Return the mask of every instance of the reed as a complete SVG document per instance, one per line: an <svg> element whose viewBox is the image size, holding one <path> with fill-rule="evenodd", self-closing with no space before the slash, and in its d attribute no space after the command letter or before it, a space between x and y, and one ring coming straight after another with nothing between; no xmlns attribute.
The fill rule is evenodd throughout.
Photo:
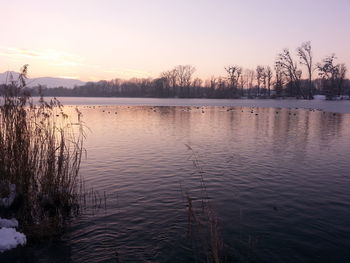
<svg viewBox="0 0 350 263"><path fill-rule="evenodd" d="M192 148L192 147L186 144L187 149L192 152L190 159L192 160L194 167L199 175L200 179L200 188L201 196L194 198L187 192L184 192L181 188L185 201L187 209L188 229L188 236L192 239L192 243L195 255L198 259L199 262L216 263L221 263L226 262L224 251L224 244L219 229L218 218L211 204L207 191L206 184L204 178L205 173L200 164L196 153Z"/></svg>
<svg viewBox="0 0 350 263"><path fill-rule="evenodd" d="M30 237L37 238L50 237L60 233L64 227L68 219L79 211L79 185L81 181L79 174L79 169L83 152L84 128L80 113L77 109L75 122L63 111L63 107L58 100L54 99L47 102L41 97L38 103L34 104L30 95L26 91L27 64L22 69L17 81L10 78L10 81L0 87L1 96L0 113L0 195L6 195L6 186L12 184L16 185L16 196L15 201L10 210L13 215L17 217L23 227L23 232Z"/></svg>

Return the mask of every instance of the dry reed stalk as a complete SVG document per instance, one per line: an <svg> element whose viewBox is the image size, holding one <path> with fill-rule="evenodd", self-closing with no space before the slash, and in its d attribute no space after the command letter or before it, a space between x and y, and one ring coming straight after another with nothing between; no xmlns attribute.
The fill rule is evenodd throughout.
<svg viewBox="0 0 350 263"><path fill-rule="evenodd" d="M223 251L224 245L219 232L218 219L211 205L207 191L206 184L204 178L205 173L199 162L197 154L190 145L186 144L187 149L191 151L190 161L191 159L194 166L200 177L201 196L197 199L201 202L200 208L196 208L193 199L188 192L185 193L182 191L186 201L188 222L188 234L195 242L198 250L197 253L202 255L206 262L211 263L220 263L225 262Z"/></svg>
<svg viewBox="0 0 350 263"><path fill-rule="evenodd" d="M36 229L37 233L52 235L52 233L60 232L68 219L79 211L79 184L80 180L79 171L83 150L83 142L85 137L83 124L80 111L76 110L77 120L73 123L68 115L64 113L63 107L58 100L54 99L47 103L42 97L38 104L34 104L30 95L26 93L26 86L25 82L27 71L27 66L25 64L17 81L12 79L9 83L0 86L0 91L2 98L0 109L0 181L5 185L10 183L16 185L16 208L13 212L24 227L23 231L35 235L32 230Z"/></svg>

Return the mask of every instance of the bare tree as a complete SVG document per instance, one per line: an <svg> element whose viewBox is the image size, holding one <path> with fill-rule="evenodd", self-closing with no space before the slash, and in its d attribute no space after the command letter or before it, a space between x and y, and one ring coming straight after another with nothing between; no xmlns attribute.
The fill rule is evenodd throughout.
<svg viewBox="0 0 350 263"><path fill-rule="evenodd" d="M250 69L247 69L245 72L246 77L247 75L247 83L248 97L251 97L251 92L253 88L253 85L255 77L255 71Z"/></svg>
<svg viewBox="0 0 350 263"><path fill-rule="evenodd" d="M284 84L283 77L284 76L283 71L280 65L281 64L275 64L275 81L274 88L277 96L281 96L282 94Z"/></svg>
<svg viewBox="0 0 350 263"><path fill-rule="evenodd" d="M240 76L239 84L240 92L240 96L243 97L244 95L244 86L246 85L247 81L246 75L245 77L242 73Z"/></svg>
<svg viewBox="0 0 350 263"><path fill-rule="evenodd" d="M262 85L263 83L262 89L261 89L264 96L266 95L266 88L267 84L266 82L267 80L266 69L267 68L263 67L262 78Z"/></svg>
<svg viewBox="0 0 350 263"><path fill-rule="evenodd" d="M177 71L177 76L178 84L181 90L180 92L180 96L188 96L189 94L189 89L191 84L191 80L193 75L196 70L195 67L194 67L190 65L180 65L176 67L175 66L176 73ZM186 94L185 95L184 89L186 90Z"/></svg>
<svg viewBox="0 0 350 263"><path fill-rule="evenodd" d="M235 96L237 95L238 85L239 80L242 73L242 68L238 66L234 65L235 66L230 66L226 68L225 69L228 75L228 79L230 87L231 93L228 95L231 96Z"/></svg>
<svg viewBox="0 0 350 263"><path fill-rule="evenodd" d="M313 60L311 44L310 42L304 42L306 43L302 43L300 47L297 48L297 53L301 64L306 66L307 67L308 77L308 99L313 99L312 89L313 89L312 77L313 69Z"/></svg>
<svg viewBox="0 0 350 263"><path fill-rule="evenodd" d="M222 98L230 97L224 92L226 91L228 87L227 83L227 79L222 77L218 77L217 82L217 89L218 93L216 94L220 97L224 97Z"/></svg>
<svg viewBox="0 0 350 263"><path fill-rule="evenodd" d="M190 86L191 82L191 79L193 74L196 70L193 66L189 65L180 65L174 68L177 72L177 74L179 86L186 87Z"/></svg>
<svg viewBox="0 0 350 263"><path fill-rule="evenodd" d="M193 93L192 96L197 97L200 95L200 90L202 86L203 80L199 78L195 78L192 82L193 91L194 95Z"/></svg>
<svg viewBox="0 0 350 263"><path fill-rule="evenodd" d="M343 83L346 77L346 75L347 69L345 64L341 64L337 67L339 68L338 73L337 84L338 90L337 88L338 94L338 96L342 95L342 91Z"/></svg>
<svg viewBox="0 0 350 263"><path fill-rule="evenodd" d="M193 86L196 87L201 87L203 82L203 80L199 78L195 78L192 83Z"/></svg>
<svg viewBox="0 0 350 263"><path fill-rule="evenodd" d="M174 67L174 69L161 73L161 78L165 78L166 79L167 87L167 93L170 95L174 96L176 92L177 84L178 73L176 69Z"/></svg>
<svg viewBox="0 0 350 263"><path fill-rule="evenodd" d="M171 88L172 90L173 95L180 96L189 96L189 88L190 90L192 76L196 69L193 66L189 65L179 65L177 66L171 70L161 73L161 77L167 79L167 82L170 90ZM178 92L178 88L180 88L180 92ZM186 90L186 95L184 91L184 90Z"/></svg>
<svg viewBox="0 0 350 263"><path fill-rule="evenodd" d="M273 74L272 70L271 70L270 66L268 66L265 68L265 72L267 83L268 96L270 97L271 95L271 82Z"/></svg>
<svg viewBox="0 0 350 263"><path fill-rule="evenodd" d="M264 75L264 67L259 65L258 67L257 65L256 71L257 87L257 96L260 96L261 81L263 81Z"/></svg>
<svg viewBox="0 0 350 263"><path fill-rule="evenodd" d="M167 97L169 96L168 92L169 90L167 89L168 85L168 80L164 77L159 77L161 78L157 78L152 81L153 82L151 86L152 87L154 88L154 93L155 91L156 96L161 97Z"/></svg>
<svg viewBox="0 0 350 263"><path fill-rule="evenodd" d="M284 49L280 54L279 52L276 62L275 62L278 67L289 80L289 95L291 96L295 96L299 97L301 96L306 99L307 97L304 95L300 85L301 75L302 75L302 71L298 69L297 64L292 57L288 49Z"/></svg>
<svg viewBox="0 0 350 263"><path fill-rule="evenodd" d="M327 99L333 99L335 95L341 96L342 92L342 88L346 73L347 70L345 65L343 64L338 64L334 65L334 61L336 57L333 53L333 55L326 57L322 62L317 65L317 67L319 71L319 76L321 77L322 81L323 91L325 94Z"/></svg>
<svg viewBox="0 0 350 263"><path fill-rule="evenodd" d="M214 89L213 90L217 89L218 83L217 78L213 76L212 76L210 80L210 88Z"/></svg>

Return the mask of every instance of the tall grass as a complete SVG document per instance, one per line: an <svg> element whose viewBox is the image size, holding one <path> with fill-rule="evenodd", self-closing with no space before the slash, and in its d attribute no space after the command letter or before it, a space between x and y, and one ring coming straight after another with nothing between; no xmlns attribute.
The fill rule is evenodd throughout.
<svg viewBox="0 0 350 263"><path fill-rule="evenodd" d="M11 211L18 219L23 227L23 231L30 237L40 238L57 234L63 229L68 218L78 212L79 206L78 198L79 190L79 169L83 150L84 132L80 112L76 110L76 121L72 121L68 115L64 113L63 107L57 99L47 102L41 97L38 103L34 104L30 95L26 93L26 86L27 64L22 69L17 80L10 79L8 83L1 86L0 121L0 181L3 189L10 184L16 184L16 199Z"/></svg>

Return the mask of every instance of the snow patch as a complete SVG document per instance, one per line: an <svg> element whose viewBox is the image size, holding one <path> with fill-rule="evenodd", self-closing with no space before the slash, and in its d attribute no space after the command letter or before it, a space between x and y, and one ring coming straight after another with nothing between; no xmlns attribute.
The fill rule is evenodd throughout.
<svg viewBox="0 0 350 263"><path fill-rule="evenodd" d="M18 222L15 218L9 219L4 219L0 217L0 227L11 228L17 228L18 226Z"/></svg>
<svg viewBox="0 0 350 263"><path fill-rule="evenodd" d="M27 241L26 236L22 233L18 232L14 229L18 227L18 222L15 218L9 219L4 219L0 217L0 253L15 248L19 245L25 245ZM9 190L9 194L8 197L0 198L0 207L2 206L6 208L11 206L16 196L16 184L8 184Z"/></svg>
<svg viewBox="0 0 350 263"><path fill-rule="evenodd" d="M326 100L326 96L324 95L315 95L313 96L314 100Z"/></svg>
<svg viewBox="0 0 350 263"><path fill-rule="evenodd" d="M6 228L4 227L0 229L0 253L5 251L8 250L15 248L19 245L25 245L27 240L25 235L19 232L18 232L13 228Z"/></svg>

